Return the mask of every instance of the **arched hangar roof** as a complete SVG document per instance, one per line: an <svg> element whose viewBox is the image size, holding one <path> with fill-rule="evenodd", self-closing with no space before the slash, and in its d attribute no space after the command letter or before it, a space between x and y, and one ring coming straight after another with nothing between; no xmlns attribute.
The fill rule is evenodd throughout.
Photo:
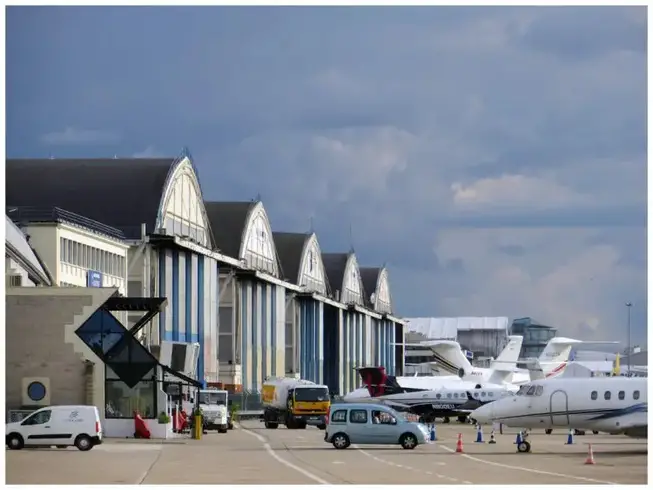
<svg viewBox="0 0 653 490"><path fill-rule="evenodd" d="M393 308L389 285L388 272L385 267L360 267L360 274L363 286L366 301L369 307L380 313L392 313Z"/></svg>
<svg viewBox="0 0 653 490"><path fill-rule="evenodd" d="M33 282L49 286L52 285L52 278L47 270L28 241L28 239L25 235L12 221L7 215L6 217L6 254L18 262L28 273Z"/></svg>
<svg viewBox="0 0 653 490"><path fill-rule="evenodd" d="M204 205L206 209L208 218L214 233L215 246L225 255L244 261L247 267L271 274L276 277L280 276L278 259L275 245L268 216L261 201L247 201L227 202L205 201Z"/></svg>
<svg viewBox="0 0 653 490"><path fill-rule="evenodd" d="M361 306L365 306L363 287L357 260L353 251L348 253L322 253L322 259L328 280L336 300L346 304L356 304Z"/></svg>
<svg viewBox="0 0 653 490"><path fill-rule="evenodd" d="M325 271L319 244L315 233L273 232L273 237L282 272L285 279L309 291L316 292L327 295L330 290Z"/></svg>
<svg viewBox="0 0 653 490"><path fill-rule="evenodd" d="M175 158L132 158L6 159L6 170L7 206L30 206L36 208L48 208L59 207L122 230L127 238L140 239L142 222L146 224L147 234L165 229L171 235L188 236L202 245L211 248L212 239L203 204L201 190L193 164L188 157Z"/></svg>

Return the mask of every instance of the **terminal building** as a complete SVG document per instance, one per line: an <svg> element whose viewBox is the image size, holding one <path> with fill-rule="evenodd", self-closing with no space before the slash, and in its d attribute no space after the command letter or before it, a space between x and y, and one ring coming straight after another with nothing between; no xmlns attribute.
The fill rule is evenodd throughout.
<svg viewBox="0 0 653 490"><path fill-rule="evenodd" d="M130 159L7 159L7 220L25 230L51 276L50 283L65 289L73 287L107 289L110 293L92 300L97 309L116 295L124 297L127 306L112 314L143 344L149 356L179 379L195 380L199 385L224 386L233 391L259 392L265 377L290 375L328 384L332 392L343 394L361 384L353 368L370 363L385 365L392 374L404 372L402 339L404 322L394 315L386 268L360 268L355 253L323 254L315 234L274 233L261 201L229 202L205 202L191 157L184 155L178 158ZM8 271L18 271L18 262L7 255ZM136 309L141 303L151 314ZM91 297L80 290L80 297Z"/></svg>

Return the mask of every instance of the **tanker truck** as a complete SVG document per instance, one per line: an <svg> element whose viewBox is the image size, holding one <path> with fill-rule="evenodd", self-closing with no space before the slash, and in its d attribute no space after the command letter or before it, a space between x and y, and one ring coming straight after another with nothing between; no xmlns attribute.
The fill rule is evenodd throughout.
<svg viewBox="0 0 653 490"><path fill-rule="evenodd" d="M277 429L279 424L283 424L289 429L305 429L307 425L315 425L322 430L326 429L327 418L330 407L329 388L325 385L319 385L307 380L291 378L269 378L264 381L262 388L262 398L264 409L263 417L266 429Z"/></svg>

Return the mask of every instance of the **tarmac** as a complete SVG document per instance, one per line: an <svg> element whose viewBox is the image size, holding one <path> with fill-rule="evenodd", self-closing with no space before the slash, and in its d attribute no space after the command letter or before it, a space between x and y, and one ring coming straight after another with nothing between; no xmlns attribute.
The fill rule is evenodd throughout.
<svg viewBox="0 0 653 490"><path fill-rule="evenodd" d="M352 446L345 450L337 450L323 440L324 432L312 427L303 430L267 429L258 421L245 421L227 434L210 433L197 442L189 438L161 441L110 440L86 453L74 449L26 449L19 451L6 451L6 484L404 484L647 484L647 441L603 434L576 436L572 445L567 445L567 433L561 429L548 436L538 430L530 435L532 453L516 453L516 431L504 431L504 435L496 434L496 444L488 444L489 430L485 430L485 443L476 443L476 431L471 425L454 423L437 426L437 441L409 451L396 446ZM455 453L457 435L463 433L464 453ZM585 465L590 441L593 448L595 465Z"/></svg>

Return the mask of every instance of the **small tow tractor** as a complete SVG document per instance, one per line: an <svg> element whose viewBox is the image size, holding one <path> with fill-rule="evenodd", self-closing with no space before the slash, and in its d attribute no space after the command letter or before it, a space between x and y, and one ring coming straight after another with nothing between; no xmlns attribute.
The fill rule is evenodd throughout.
<svg viewBox="0 0 653 490"><path fill-rule="evenodd" d="M517 451L521 453L529 453L531 450L531 444L528 440L529 435L529 431L528 430L524 430L522 431L521 432L521 441L517 446Z"/></svg>

